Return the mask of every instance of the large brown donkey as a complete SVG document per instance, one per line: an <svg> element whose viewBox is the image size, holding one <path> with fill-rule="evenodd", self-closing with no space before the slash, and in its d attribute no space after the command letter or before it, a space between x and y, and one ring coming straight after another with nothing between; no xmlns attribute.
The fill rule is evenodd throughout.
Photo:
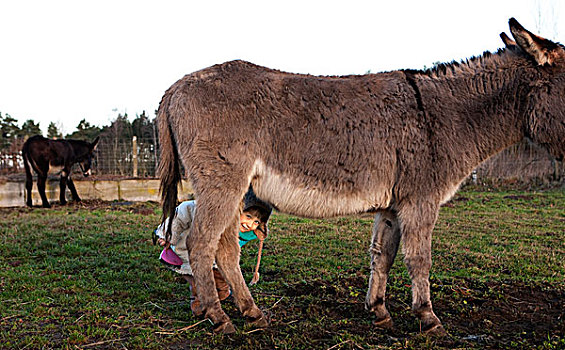
<svg viewBox="0 0 565 350"><path fill-rule="evenodd" d="M503 36L507 48L459 63L446 64L429 71L402 70L361 76L323 77L285 73L240 61L227 62L185 76L168 89L161 102L158 114L159 133L162 152L160 170L164 216L172 216L177 202L177 185L180 180L179 161L185 166L198 201L195 218L188 240L191 263L204 310L217 332L234 332L233 324L220 306L213 280L212 265L215 260L232 289L236 304L250 323L263 328L268 322L253 300L240 271L237 220L242 198L251 184L257 196L282 212L309 217L328 217L377 210L371 247L371 274L365 306L376 315L375 324L386 328L393 324L385 305L385 290L389 270L401 240L404 260L412 281L412 307L426 332L443 333L443 327L433 311L430 296L431 238L440 205L451 198L463 180L484 160L526 137L543 146L560 160L565 154L565 48L531 33L511 18L510 29L515 41Z"/></svg>

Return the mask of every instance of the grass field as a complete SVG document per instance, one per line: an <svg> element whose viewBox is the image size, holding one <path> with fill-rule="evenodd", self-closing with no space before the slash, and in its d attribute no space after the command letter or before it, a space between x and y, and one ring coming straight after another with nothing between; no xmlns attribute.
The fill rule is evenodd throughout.
<svg viewBox="0 0 565 350"><path fill-rule="evenodd" d="M368 250L372 220L370 215L324 220L306 219L275 213L270 224L271 234L265 243L260 282L251 288L255 301L272 319L271 327L264 330L247 329L231 298L223 304L239 332L232 336L212 335L211 323L192 317L188 301L188 286L158 263L159 249L151 245L150 234L158 222L160 209L156 203L117 203L90 201L50 209L32 208L0 209L0 349L7 349L182 349L186 348L297 349L447 349L519 348L564 349L565 343L565 192L557 190L538 192L473 192L467 189L442 208L434 234L431 285L434 308L450 335L444 338L434 339L419 335L419 322L410 312L410 282L400 254L393 267L388 286L388 306L397 327L391 331L378 330L371 325L373 318L363 307L369 272ZM247 282L251 279L257 245L251 242L242 250L242 267Z"/></svg>

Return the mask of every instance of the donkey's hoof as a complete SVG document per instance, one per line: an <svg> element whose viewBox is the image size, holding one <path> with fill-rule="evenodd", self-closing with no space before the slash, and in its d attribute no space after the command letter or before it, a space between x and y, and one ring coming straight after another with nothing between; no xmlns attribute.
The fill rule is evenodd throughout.
<svg viewBox="0 0 565 350"><path fill-rule="evenodd" d="M447 336L447 333L441 323L437 323L437 324L430 325L430 326L422 330L422 333L427 336L436 337L443 337Z"/></svg>
<svg viewBox="0 0 565 350"><path fill-rule="evenodd" d="M225 322L214 325L214 333L219 334L232 334L236 332L235 328L231 322L232 321L229 321Z"/></svg>
<svg viewBox="0 0 565 350"><path fill-rule="evenodd" d="M270 320L264 315L262 315L256 318L247 318L247 324L254 328L266 328L270 326Z"/></svg>
<svg viewBox="0 0 565 350"><path fill-rule="evenodd" d="M197 300L193 300L190 304L191 310L193 314L196 318L201 318L204 316L204 312L201 307L200 302Z"/></svg>
<svg viewBox="0 0 565 350"><path fill-rule="evenodd" d="M393 329L394 325L394 323L391 317L389 316L386 317L382 319L373 321L373 326L383 329L388 330Z"/></svg>

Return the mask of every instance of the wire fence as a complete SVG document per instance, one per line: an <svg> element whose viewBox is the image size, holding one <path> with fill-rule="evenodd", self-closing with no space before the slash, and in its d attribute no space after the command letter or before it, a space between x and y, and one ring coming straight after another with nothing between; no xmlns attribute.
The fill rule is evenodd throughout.
<svg viewBox="0 0 565 350"><path fill-rule="evenodd" d="M157 148L151 139L138 139L134 137L131 141L126 142L122 141L101 139L94 154L92 166L91 167L93 175L104 176L129 177L152 178L156 177L159 154L158 146ZM25 172L23 162L21 151L23 144L23 140L15 140L8 149L0 152L0 175L11 175ZM79 172L78 166L74 166L74 172Z"/></svg>
<svg viewBox="0 0 565 350"><path fill-rule="evenodd" d="M545 149L524 140L524 141L503 151L480 165L475 170L469 180L476 183L482 180L499 181L518 181L524 183L540 182L547 183L563 182L565 179L565 169L564 162L556 161Z"/></svg>
<svg viewBox="0 0 565 350"><path fill-rule="evenodd" d="M535 182L551 183L556 182L563 182L565 178L565 163L554 160L544 149L526 142L522 142L496 155L476 168L468 181L478 183L482 181L519 181L524 183ZM154 144L153 139L133 139L127 142L113 140L101 139L95 153L92 169L93 174L99 176L133 177L140 178L153 178L157 176L157 168L159 156L159 147ZM24 172L21 150L23 141L12 144L7 150L0 152L0 174L4 175Z"/></svg>
<svg viewBox="0 0 565 350"><path fill-rule="evenodd" d="M100 175L113 175L127 177L136 177L149 178L156 177L159 154L158 149L151 140L136 139L135 137L129 142L105 142L101 139L94 157L93 173Z"/></svg>

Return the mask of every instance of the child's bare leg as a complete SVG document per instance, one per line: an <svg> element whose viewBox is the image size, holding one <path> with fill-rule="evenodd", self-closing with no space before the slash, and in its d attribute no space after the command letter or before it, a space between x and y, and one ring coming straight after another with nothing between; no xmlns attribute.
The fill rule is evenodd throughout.
<svg viewBox="0 0 565 350"><path fill-rule="evenodd" d="M192 276L188 275L181 275L184 280L189 283L189 284L192 289L194 281L194 280Z"/></svg>
<svg viewBox="0 0 565 350"><path fill-rule="evenodd" d="M213 269L214 278L216 286L216 289L218 293L219 300L222 301L228 298L230 294L230 289L229 285L223 277L222 273L217 269Z"/></svg>
<svg viewBox="0 0 565 350"><path fill-rule="evenodd" d="M243 278L240 266L240 247L238 242L237 225L238 220L236 217L233 223L226 229L222 235L220 240L216 257L217 263L224 277L231 287L234 299L237 306L250 323L257 327L267 327L269 324L263 313L256 305Z"/></svg>

